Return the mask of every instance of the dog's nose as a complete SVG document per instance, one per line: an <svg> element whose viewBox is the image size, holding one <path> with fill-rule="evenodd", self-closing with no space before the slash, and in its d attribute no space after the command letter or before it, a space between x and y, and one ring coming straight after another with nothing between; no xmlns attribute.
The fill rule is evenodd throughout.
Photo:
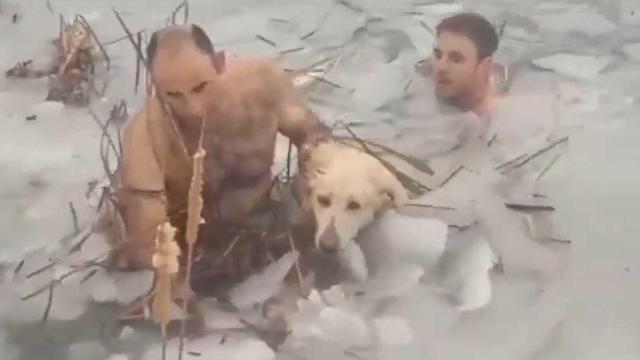
<svg viewBox="0 0 640 360"><path fill-rule="evenodd" d="M336 253L338 249L339 239L337 231L332 221L327 228L323 232L319 238L318 244L321 251L328 253Z"/></svg>

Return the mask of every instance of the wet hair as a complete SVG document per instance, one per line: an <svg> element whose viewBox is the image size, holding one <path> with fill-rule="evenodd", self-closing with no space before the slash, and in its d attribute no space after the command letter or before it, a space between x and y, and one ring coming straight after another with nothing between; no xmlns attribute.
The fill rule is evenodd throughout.
<svg viewBox="0 0 640 360"><path fill-rule="evenodd" d="M499 39L495 29L490 22L480 15L473 13L460 13L444 19L440 23L436 28L437 36L444 32L452 32L461 34L470 39L475 44L479 59L481 60L494 54L498 47Z"/></svg>
<svg viewBox="0 0 640 360"><path fill-rule="evenodd" d="M203 29L199 25L191 24L191 37L193 42L199 50L206 54L213 55L214 53L214 47L211 41ZM158 31L155 31L151 37L146 49L147 62L150 67L152 65L157 53L158 39Z"/></svg>

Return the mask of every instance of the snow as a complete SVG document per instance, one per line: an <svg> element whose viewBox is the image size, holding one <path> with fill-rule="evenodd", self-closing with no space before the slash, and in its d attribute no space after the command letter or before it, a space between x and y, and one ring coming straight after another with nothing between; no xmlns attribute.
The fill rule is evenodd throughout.
<svg viewBox="0 0 640 360"><path fill-rule="evenodd" d="M217 1L191 0L190 17L208 31L217 47L238 55L280 57L289 68L302 68L328 56L337 61L325 77L343 88L317 82L308 91L314 109L329 125L340 119L351 122L357 134L429 160L436 174L419 178L434 189L463 166L446 185L411 202L454 209L428 209L415 216L391 212L380 221L360 253L361 284L333 288L299 302L300 309L289 314L293 333L277 353L252 335L233 331L243 327L239 316L249 314L251 306L279 292L284 274L295 260L291 253L235 290L234 303L247 310L241 314L224 312L215 304L205 308L205 325L214 332L187 341L187 349L201 354L200 358L249 359L333 358L426 359L637 359L640 355L638 336L640 292L636 291L640 276L636 242L640 174L637 157L640 76L637 32L640 10L637 0L575 2L545 0L526 2L512 0L408 1ZM48 80L1 79L0 84L0 262L0 348L2 358L121 359L160 359L161 349L157 335L142 338L134 325L121 332L121 340L135 340L139 353L105 347L109 339L98 338L98 329L118 316L121 307L150 291L151 272L109 272L94 267L55 283L47 324L41 323L48 302L49 290L29 300L21 299L64 275L78 264L103 255L109 248L106 238L94 235L71 258L63 256L84 235L75 231L69 203L73 204L81 230L92 223L96 194L85 195L90 182L103 180L98 150L100 130L86 109L76 109L45 101ZM475 145L439 154L458 145L456 133L481 131L482 126L465 126L468 116L441 116L429 96L430 80L412 78L415 63L431 54L435 36L429 32L443 16L466 10L483 12L498 27L502 18L508 19L498 58L500 62L534 64L514 70L514 85L499 101L500 110L489 130L497 135L489 154ZM124 35L110 9L118 9L133 30L158 28L178 2L165 0L155 2L51 0L52 13L43 1L0 1L0 65L4 71L20 61L33 58L35 64L46 64L58 26L58 15L84 14L104 43ZM106 46L113 65L108 92L90 107L104 122L112 105L126 98L131 115L143 97L133 93L134 57L129 43L123 41ZM500 162L531 152L566 134L570 142L534 160L526 170L495 171ZM513 211L505 207L506 200L552 204L556 210L547 214ZM397 116L392 109L404 100L411 116ZM280 139L277 152L281 169L288 144ZM383 239L390 240L388 251L367 252ZM557 155L561 155L540 181L535 180ZM174 358L178 343L170 341L168 358ZM36 275L29 275L53 262L58 264ZM257 38L256 34L276 43L275 47ZM16 25L10 19L14 13L21 14ZM279 56L281 50L304 49ZM223 331L231 333L222 345ZM550 236L570 243L549 241Z"/></svg>

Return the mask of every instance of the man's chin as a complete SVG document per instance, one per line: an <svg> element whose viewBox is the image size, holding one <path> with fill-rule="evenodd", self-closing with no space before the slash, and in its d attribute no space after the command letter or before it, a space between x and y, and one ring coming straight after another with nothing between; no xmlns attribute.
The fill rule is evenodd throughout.
<svg viewBox="0 0 640 360"><path fill-rule="evenodd" d="M450 89L447 88L447 89L436 87L435 92L435 94L438 99L439 100L449 104L454 104L458 102L457 100L458 98L454 91Z"/></svg>

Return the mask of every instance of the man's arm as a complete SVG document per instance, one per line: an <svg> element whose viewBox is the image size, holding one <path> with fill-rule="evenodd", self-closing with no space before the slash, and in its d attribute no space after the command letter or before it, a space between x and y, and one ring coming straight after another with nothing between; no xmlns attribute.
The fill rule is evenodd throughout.
<svg viewBox="0 0 640 360"><path fill-rule="evenodd" d="M304 145L312 146L317 143L324 140L330 139L332 136L331 130L320 121L309 109L306 105L301 92L295 88L289 76L283 71L274 67L272 73L272 84L277 87L279 97L277 102L278 124L279 131L290 139L296 147L300 148Z"/></svg>
<svg viewBox="0 0 640 360"><path fill-rule="evenodd" d="M151 261L155 246L154 241L158 225L167 220L167 212L164 179L161 167L153 149L153 144L149 130L149 117L158 114L150 108L155 102L148 102L123 129L123 154L119 174L118 199L126 227L127 239L117 253L116 258L117 266L131 268L149 268L153 265Z"/></svg>

